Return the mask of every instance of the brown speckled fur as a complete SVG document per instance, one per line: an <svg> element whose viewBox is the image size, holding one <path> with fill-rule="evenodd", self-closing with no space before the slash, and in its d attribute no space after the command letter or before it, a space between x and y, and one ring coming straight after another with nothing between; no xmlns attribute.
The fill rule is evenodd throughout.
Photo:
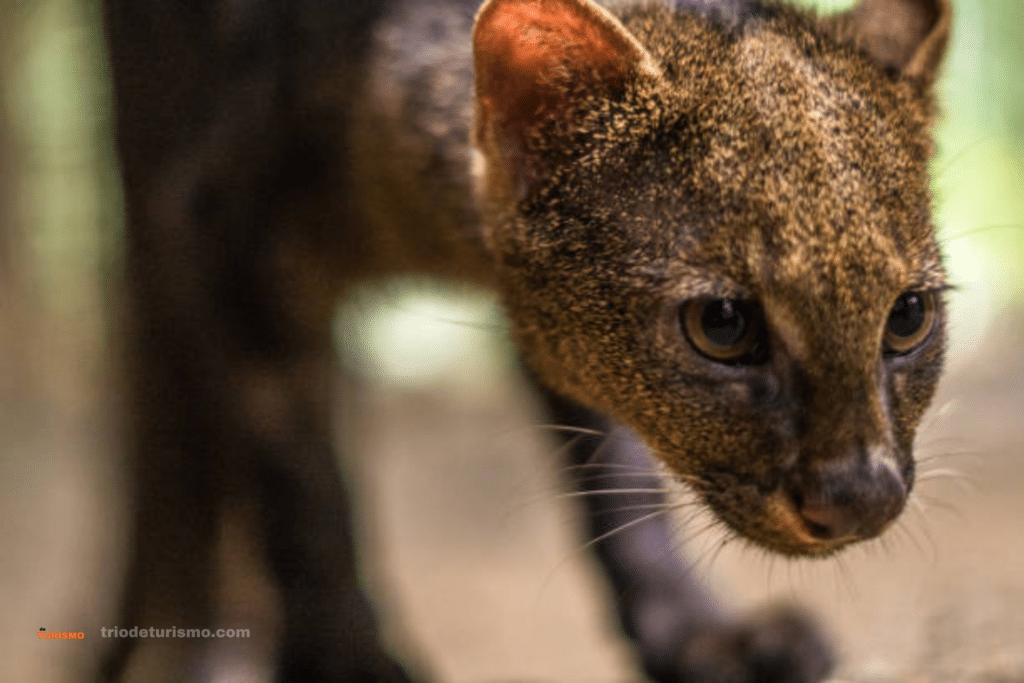
<svg viewBox="0 0 1024 683"><path fill-rule="evenodd" d="M540 117L519 149L540 172L523 193L504 178L502 153L486 133L476 132L486 163L482 237L475 260L446 261L443 274L479 273L502 294L519 348L532 368L553 389L637 429L673 471L703 480L702 494L719 515L744 536L780 551L799 553L765 515L763 495L857 440L889 443L909 486L913 475L912 436L940 374L943 346L941 324L923 352L897 362L882 362L881 333L895 299L906 290L944 290L945 279L932 223L928 170L935 106L929 91L936 55L922 73L902 73L925 35L904 36L903 56L869 53L873 40L856 29L867 4L842 17L818 19L783 5L740 3L724 18L681 12L656 4L617 9L624 26L646 49L661 74L639 73L609 93L601 76L582 69L552 93L558 113ZM709 363L687 345L675 314L682 302L701 296L753 299L763 303L770 326L789 330L771 342L782 350L766 367L744 374ZM367 194L398 195L417 185L406 174L367 175ZM381 155L376 144L398 131L358 129L359 144L395 165L418 159L393 148ZM911 34L921 13L934 26L938 10L894 3ZM458 193L431 196L431 206L461 206L472 193L464 174ZM379 50L377 69L401 69L393 53ZM417 223L419 236L451 235L450 225L426 230ZM403 223L381 221L372 231L386 235ZM886 25L887 36L900 36L900 25ZM365 115L376 124L387 111Z"/></svg>
<svg viewBox="0 0 1024 683"><path fill-rule="evenodd" d="M620 5L609 13L586 0L489 0L478 14L479 0L189 0L104 0L127 223L124 268L127 436L132 482L132 538L121 625L216 627L220 520L250 518L246 532L281 603L275 681L408 681L379 644L374 615L360 588L350 513L331 439L332 316L339 296L353 285L411 272L476 283L496 290L507 310L518 351L549 394L549 408L568 419L606 429L605 415L637 431L673 474L691 483L736 534L781 553L825 555L856 539L836 533L834 543L808 544L814 496L849 515L872 512L864 501L892 503L862 537L882 532L913 480L912 440L942 369L943 317L919 349L901 357L882 354L883 331L896 298L906 291L941 292L946 284L932 225L928 172L935 107L929 91L950 29L947 0L864 0L843 16L820 19L779 4L747 0L682 0ZM624 629L634 638L646 672L660 683L815 683L826 677L832 658L814 626L791 612L769 612L738 623L725 620L670 557L667 528L625 520L627 528L594 545L614 586ZM767 320L767 361L751 365L713 363L692 347L680 327L680 306L710 296L758 301ZM114 642L99 680L177 683L210 671L206 648L192 641L149 640L148 654L133 657L134 641ZM648 456L631 439L611 439L605 455L640 467ZM899 479L900 495L875 495L879 468ZM612 516L591 498L592 536ZM578 462L593 455L591 446L571 449Z"/></svg>

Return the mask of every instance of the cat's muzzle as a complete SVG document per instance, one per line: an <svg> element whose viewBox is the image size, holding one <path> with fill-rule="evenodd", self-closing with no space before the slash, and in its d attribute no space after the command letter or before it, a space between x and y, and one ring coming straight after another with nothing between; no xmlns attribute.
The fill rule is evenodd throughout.
<svg viewBox="0 0 1024 683"><path fill-rule="evenodd" d="M877 537L891 525L903 510L908 496L908 486L895 461L882 446L869 449L857 449L857 453L845 457L806 463L796 469L788 483L771 494L767 503L768 513L783 531L812 554L829 552L847 544Z"/></svg>

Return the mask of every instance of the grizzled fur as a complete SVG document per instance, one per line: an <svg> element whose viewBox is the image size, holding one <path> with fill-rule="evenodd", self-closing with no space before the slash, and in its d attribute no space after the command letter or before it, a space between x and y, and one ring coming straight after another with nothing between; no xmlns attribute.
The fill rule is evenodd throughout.
<svg viewBox="0 0 1024 683"><path fill-rule="evenodd" d="M942 370L944 273L932 227L927 169L935 108L929 91L949 30L946 0L865 0L839 17L817 18L773 2L680 0L599 8L588 0L489 0L479 13L476 0L323 2L105 0L115 88L118 142L128 215L127 266L131 441L135 477L133 553L122 624L203 627L214 620L216 520L243 509L284 606L278 680L406 680L377 644L372 614L359 588L345 496L330 445L330 320L337 297L353 284L411 272L474 282L496 290L508 312L516 345L558 419L585 427L609 427L603 416L635 430L672 474L691 484L729 528L753 543L789 555L826 555L884 529L913 483L912 437ZM823 641L801 616L769 613L742 625L725 624L671 564L633 556L644 544L615 541L644 533L668 546L661 521L637 524L597 548L619 595L620 614L649 674L658 681L820 681L831 666ZM714 363L694 349L680 325L680 310L707 298L755 301L763 312L771 353L763 364ZM936 327L919 349L901 356L883 355L882 339L893 304L906 291L936 294ZM167 642L141 680L192 680L203 660L188 644ZM836 509L854 532L821 539L813 524ZM125 641L110 658L103 678L120 680L133 644ZM612 462L645 463L641 448L609 446ZM602 509L592 500L591 533L599 538ZM862 514L879 518L864 532L848 518ZM877 493L880 468L899 490ZM586 461L594 447L576 445L572 457Z"/></svg>
<svg viewBox="0 0 1024 683"><path fill-rule="evenodd" d="M941 290L946 285L931 220L927 162L933 150L928 130L935 112L926 80L887 72L852 44L838 40L832 20L817 20L784 6L732 3L737 21L721 23L656 5L623 9L622 21L662 68L660 76L639 78L616 97L566 90L565 107L525 144L549 171L516 203L501 195L488 209L483 236L463 226L475 219L465 145L452 144L465 136L470 100L451 97L453 82L469 73L468 53L440 48L414 60L403 53L427 38L415 33L447 24L469 28L469 14L444 15L427 6L402 8L377 45L374 75L359 105L372 108L354 131L370 217L369 234L386 241L372 264L405 252L392 243L431 257L440 238L477 255L477 261L443 262L442 274L476 274L502 293L520 350L541 379L557 391L637 429L670 467L692 479L717 513L748 538L783 552L801 552L765 520L763 495L802 475L795 467L812 468L851 441L889 441L908 486L914 473L910 443L941 369L942 335L920 356L879 378L880 334L896 296L907 290ZM676 314L681 303L700 296L761 300L772 325L785 331L772 364L743 375L734 368L710 366L685 346ZM443 211L445 223L427 223Z"/></svg>

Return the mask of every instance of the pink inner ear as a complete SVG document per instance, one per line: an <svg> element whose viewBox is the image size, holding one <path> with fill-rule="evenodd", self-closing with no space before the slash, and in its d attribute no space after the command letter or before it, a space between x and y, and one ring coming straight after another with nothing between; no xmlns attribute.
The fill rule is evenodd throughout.
<svg viewBox="0 0 1024 683"><path fill-rule="evenodd" d="M541 2L511 7L493 22L491 34L495 44L482 44L481 48L504 47L506 58L520 70L529 73L542 73L546 67L569 66L574 59L598 68L622 62L624 47L616 35L582 8L555 3Z"/></svg>
<svg viewBox="0 0 1024 683"><path fill-rule="evenodd" d="M622 84L642 58L633 42L596 10L577 0L494 0L481 14L476 30L474 50L478 81L478 95L492 103L503 122L514 126L537 120L542 114L556 109L566 95L563 89L566 85L612 88Z"/></svg>

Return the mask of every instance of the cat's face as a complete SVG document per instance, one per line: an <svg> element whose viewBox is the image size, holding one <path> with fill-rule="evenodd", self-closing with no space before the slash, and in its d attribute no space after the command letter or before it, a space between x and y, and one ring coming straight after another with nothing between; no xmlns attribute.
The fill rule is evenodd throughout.
<svg viewBox="0 0 1024 683"><path fill-rule="evenodd" d="M569 128L548 125L536 146L541 172L530 166L511 186L518 200L495 219L493 242L502 272L503 293L518 344L539 375L553 387L634 427L670 468L692 484L714 511L739 534L782 553L822 555L882 532L902 510L914 478L913 435L940 376L944 339L942 292L945 280L931 220L928 175L930 104L920 81L885 72L864 56L819 37L815 26L786 12L726 35L697 20L673 21L655 9L626 19L626 26L649 47L663 71L656 76L642 72L616 96L574 102L581 112ZM679 34L703 49L679 49ZM546 150L544 134L564 148Z"/></svg>

